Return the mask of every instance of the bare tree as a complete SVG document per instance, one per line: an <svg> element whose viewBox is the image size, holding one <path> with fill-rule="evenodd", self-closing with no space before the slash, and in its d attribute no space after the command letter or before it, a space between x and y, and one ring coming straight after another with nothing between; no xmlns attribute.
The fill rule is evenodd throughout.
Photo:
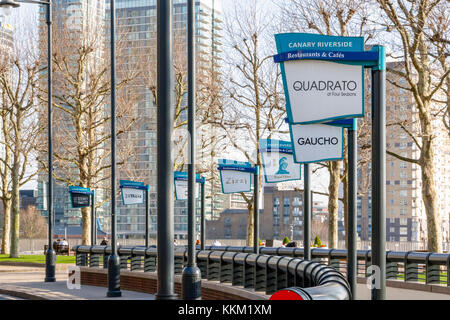
<svg viewBox="0 0 450 320"><path fill-rule="evenodd" d="M105 42L104 36L105 32L102 24L89 24L78 30L73 30L63 22L54 32L53 54L54 70L54 104L55 108L54 117L54 179L69 185L74 185L99 190L96 194L103 195L102 201L96 201L96 207L99 207L108 200L111 187L108 183L110 178L110 156L111 148L110 143L111 135L110 126L111 114L108 107L111 86L110 82L108 56L104 50ZM118 80L117 87L118 91L116 112L117 126L116 133L118 137L128 131L137 118L136 97L131 84L138 74L135 64L130 64L118 57ZM82 222L82 244L90 244L90 228L91 220L90 207L81 208ZM129 157L131 149L123 146L117 148L118 166L122 165ZM40 118L45 124L48 120L44 110ZM45 170L47 166L45 159L40 159L41 164ZM42 139L42 151L46 150L46 142ZM119 53L122 42L118 41L117 47ZM47 95L43 94L43 102ZM43 56L47 53L44 49Z"/></svg>
<svg viewBox="0 0 450 320"><path fill-rule="evenodd" d="M228 98L220 113L221 117L218 123L222 128L234 150L238 151L246 160L261 167L262 163L261 156L258 152L260 139L269 138L281 130L285 115L281 86L281 74L271 59L273 53L268 51L269 43L274 39L266 37L272 35L272 16L265 11L263 4L255 1L248 1L244 3L236 4L232 15L226 19L225 27L229 41L230 50L225 62L230 67L227 91ZM246 201L249 214L247 228L247 245L253 245L253 231L254 227L253 214L253 198L241 193L242 198ZM261 175L259 185L261 189Z"/></svg>
<svg viewBox="0 0 450 320"><path fill-rule="evenodd" d="M4 157L0 166L1 186L1 198L3 206L3 226L2 241L1 254L9 254L10 252L11 219L11 201L12 197L11 192L11 183L10 166L3 163L11 163L11 152L9 148L3 147L10 144L9 129L9 123L7 101L5 94L2 91L2 106L1 110L2 130L2 134L0 135L2 148L4 149ZM6 70L3 70L4 73Z"/></svg>
<svg viewBox="0 0 450 320"><path fill-rule="evenodd" d="M0 90L3 100L2 111L2 142L6 151L5 159L1 159L2 167L2 188L3 204L6 204L5 217L8 213L10 203L11 213L11 232L10 253L11 257L19 257L18 247L20 235L20 207L19 190L21 186L29 181L34 176L35 172L29 172L30 162L40 132L40 128L37 119L37 108L39 76L41 72L38 61L32 50L28 51L26 47L16 49L12 57L7 56L0 62ZM6 246L8 234L4 234Z"/></svg>
<svg viewBox="0 0 450 320"><path fill-rule="evenodd" d="M45 217L41 215L35 206L28 206L26 210L21 209L20 222L20 226L21 234L22 238L27 239L37 239L46 238L47 228L47 222Z"/></svg>
<svg viewBox="0 0 450 320"><path fill-rule="evenodd" d="M366 36L365 41L367 41L373 37L373 30L370 30L367 19L368 13L367 3L355 0L333 0L329 1L321 0L293 0L288 3L279 5L282 11L282 19L290 22L287 26L289 32L303 32L307 31L325 35L354 36ZM343 161L332 161L320 164L327 168L330 178L328 188L328 208L329 216L328 239L330 248L336 248L338 244L338 219L339 195L339 187L343 182L344 196L341 198L344 204L344 222L347 227L347 178L347 168L348 162L346 150L346 137L344 138L344 157ZM362 129L366 129L365 124ZM360 128L358 132L363 132Z"/></svg>
<svg viewBox="0 0 450 320"><path fill-rule="evenodd" d="M436 166L435 162L437 129L434 124L440 109L444 110L444 116L448 111L448 96L441 100L438 96L445 96L442 92L449 80L450 71L448 67L448 41L444 38L446 34L438 34L437 32L448 30L448 1L421 0L404 2L405 1L377 0L384 17L384 22L377 22L381 25L386 27L388 31L394 31L399 41L398 52L394 46L393 55L403 64L387 70L394 75L393 79L404 79L405 83L393 80L392 84L398 87L411 92L415 103L414 108L418 114L418 122L416 133L401 123L397 124L410 136L419 151L419 156L415 158L406 157L391 150L387 151L388 155L395 157L403 161L418 165L421 169L422 187L422 197L427 218L428 250L436 252L442 252L442 244L439 212L436 191ZM444 107L439 108L439 100L444 101Z"/></svg>

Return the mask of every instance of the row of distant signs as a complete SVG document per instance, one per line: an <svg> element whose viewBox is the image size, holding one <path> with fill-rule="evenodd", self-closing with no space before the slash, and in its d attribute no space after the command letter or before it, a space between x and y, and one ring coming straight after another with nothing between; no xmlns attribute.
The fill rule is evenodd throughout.
<svg viewBox="0 0 450 320"><path fill-rule="evenodd" d="M352 119L364 116L364 66L358 62L362 58L361 54L364 50L364 37L344 37L297 33L275 34L278 54L274 56L274 61L280 63L286 100L286 108L294 154L294 163L308 163L333 160L339 160L343 158L343 141L344 127L350 127L355 128L356 124Z"/></svg>
<svg viewBox="0 0 450 320"><path fill-rule="evenodd" d="M294 161L292 142L270 139L262 139L260 142L260 148L259 152L261 153L265 180L266 183L274 183L301 179L301 165ZM250 192L254 175L258 169L248 162L246 162L224 159L220 159L218 169L220 173L222 189L222 192L226 194L241 192Z"/></svg>
<svg viewBox="0 0 450 320"><path fill-rule="evenodd" d="M126 180L120 180L120 187L122 195L122 201L124 205L132 205L145 203L145 193L150 187L142 182L138 182ZM79 208L88 207L91 205L90 198L95 193L88 188L86 188L75 186L70 186L69 191L73 208ZM188 192L188 187L187 183L188 179L188 174L185 172L175 172L174 174L175 194L176 200L187 200ZM196 181L198 184L205 183L205 178L201 177L197 173ZM200 185L196 190L196 198L199 198L199 191Z"/></svg>
<svg viewBox="0 0 450 320"><path fill-rule="evenodd" d="M275 34L278 54L274 56L274 61L280 64L286 100L286 104L291 141L267 140L259 140L266 183L274 183L301 179L301 163L309 163L342 159L344 147L344 127L356 129L356 118L364 116L364 66L357 61L363 61L364 37L341 37L299 33ZM247 192L251 190L252 179L255 168L248 162L220 159L219 166L223 193Z"/></svg>

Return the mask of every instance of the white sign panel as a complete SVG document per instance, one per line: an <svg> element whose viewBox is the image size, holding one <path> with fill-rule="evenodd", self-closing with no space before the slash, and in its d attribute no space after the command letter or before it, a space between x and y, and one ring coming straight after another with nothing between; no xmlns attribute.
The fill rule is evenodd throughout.
<svg viewBox="0 0 450 320"><path fill-rule="evenodd" d="M264 171L266 179L266 182L271 183L293 180L297 180L301 179L301 169L299 164L295 163L293 154L289 154L276 152L262 152L262 156L264 161Z"/></svg>
<svg viewBox="0 0 450 320"><path fill-rule="evenodd" d="M362 66L358 65L349 65L326 61L308 60L296 60L294 61L286 61L284 64L286 79L286 84L289 96L288 112L291 123L315 123L333 119L357 117L363 116L363 94L364 90L363 79L364 71Z"/></svg>
<svg viewBox="0 0 450 320"><path fill-rule="evenodd" d="M188 198L188 182L187 180L183 180L179 179L181 180L175 180L175 192L176 200L187 200ZM199 196L199 187L198 183L196 183L195 194L195 198L198 198Z"/></svg>
<svg viewBox="0 0 450 320"><path fill-rule="evenodd" d="M295 163L305 163L335 160L341 160L343 157L343 133L344 129L342 127L322 124L296 125L292 124L290 127L292 141L294 148Z"/></svg>
<svg viewBox="0 0 450 320"><path fill-rule="evenodd" d="M251 191L251 179L252 173L247 171L227 170L220 170L222 186L223 193L249 192Z"/></svg>
<svg viewBox="0 0 450 320"><path fill-rule="evenodd" d="M140 189L123 187L122 190L123 204L125 205L140 204L144 203L144 190Z"/></svg>

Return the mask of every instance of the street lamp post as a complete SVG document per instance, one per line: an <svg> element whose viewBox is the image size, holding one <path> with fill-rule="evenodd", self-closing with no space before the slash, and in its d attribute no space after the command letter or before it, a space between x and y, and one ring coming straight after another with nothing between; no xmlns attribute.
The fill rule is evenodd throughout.
<svg viewBox="0 0 450 320"><path fill-rule="evenodd" d="M111 58L111 254L108 258L108 286L107 297L121 297L120 282L120 260L117 251L116 228L117 221L116 214L116 143L116 123L115 119L116 107L116 85L115 40L115 0L111 0L110 3L110 28L111 28L110 32L111 40L110 38Z"/></svg>
<svg viewBox="0 0 450 320"><path fill-rule="evenodd" d="M157 95L158 99L157 104L157 184L158 209L157 222L158 227L157 234L157 239L158 243L157 250L158 285L156 297L157 300L169 300L176 299L177 295L174 292L174 250L173 185L173 159L171 154L173 144L172 137L174 113L172 92L173 88L173 50L172 37L173 8L172 1L161 0L157 0Z"/></svg>
<svg viewBox="0 0 450 320"><path fill-rule="evenodd" d="M19 7L21 2L22 3L42 4L47 6L46 17L46 22L48 30L48 35L47 39L48 43L48 68L47 72L48 76L48 209L48 247L46 253L46 263L45 282L55 282L56 280L55 276L56 256L52 243L53 239L53 178L52 151L52 5L51 0L45 1L21 0L23 1L9 0L0 0L0 8L3 8L5 14L9 14L13 8Z"/></svg>
<svg viewBox="0 0 450 320"><path fill-rule="evenodd" d="M201 297L201 273L196 264L195 247L195 235L196 199L195 195L196 181L195 165L196 161L195 116L195 43L194 39L195 19L195 8L194 0L187 0L187 7L188 53L188 127L190 143L189 146L190 163L188 165L188 262L182 273L182 298L185 300L199 300Z"/></svg>

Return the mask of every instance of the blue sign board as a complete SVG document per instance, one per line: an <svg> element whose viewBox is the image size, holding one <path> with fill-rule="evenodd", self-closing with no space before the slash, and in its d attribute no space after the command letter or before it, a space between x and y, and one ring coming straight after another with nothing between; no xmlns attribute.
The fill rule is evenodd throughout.
<svg viewBox="0 0 450 320"><path fill-rule="evenodd" d="M142 182L138 182L126 180L120 180L120 185L122 196L122 201L124 205L143 204L145 201L145 191L149 189L149 186Z"/></svg>
<svg viewBox="0 0 450 320"><path fill-rule="evenodd" d="M89 188L87 188L76 186L69 186L69 191L71 199L72 207L74 208L78 208L89 207L91 203L90 198L93 193Z"/></svg>
<svg viewBox="0 0 450 320"><path fill-rule="evenodd" d="M304 124L319 123L337 119L360 117L364 116L364 59L375 59L376 54L370 52L368 57L364 52L364 37L344 37L299 33L276 34L275 37L278 53L273 59L280 63L286 100L287 112L290 124Z"/></svg>
<svg viewBox="0 0 450 320"><path fill-rule="evenodd" d="M284 141L272 139L261 139L259 152L261 153L264 171L264 175L266 183L274 183L301 179L301 165L295 163L292 144L290 141Z"/></svg>
<svg viewBox="0 0 450 320"><path fill-rule="evenodd" d="M250 164L252 163L225 159L219 159L219 165L218 169L220 173L221 178L222 192L225 194L243 192L251 192L252 175L258 170Z"/></svg>
<svg viewBox="0 0 450 320"><path fill-rule="evenodd" d="M187 185L188 178L188 174L189 173L185 172L176 171L175 173L174 171L174 183L175 199L178 200L187 200L188 196L188 183ZM199 174L196 174L196 182L198 185L195 191L195 197L198 198L200 193L199 188L200 190L200 184L204 184L206 180L203 176L202 178Z"/></svg>

